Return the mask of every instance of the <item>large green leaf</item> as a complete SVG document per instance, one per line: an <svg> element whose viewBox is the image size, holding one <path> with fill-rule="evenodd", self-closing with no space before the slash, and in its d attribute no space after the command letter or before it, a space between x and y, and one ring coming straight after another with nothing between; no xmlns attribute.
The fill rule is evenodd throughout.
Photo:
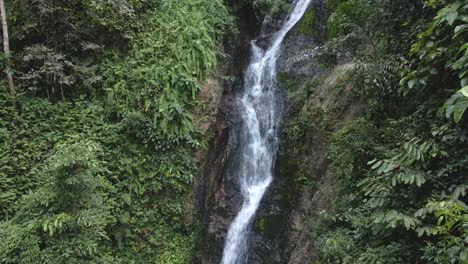
<svg viewBox="0 0 468 264"><path fill-rule="evenodd" d="M468 97L462 97L457 100L453 107L453 117L456 123L459 123L466 110L468 107Z"/></svg>

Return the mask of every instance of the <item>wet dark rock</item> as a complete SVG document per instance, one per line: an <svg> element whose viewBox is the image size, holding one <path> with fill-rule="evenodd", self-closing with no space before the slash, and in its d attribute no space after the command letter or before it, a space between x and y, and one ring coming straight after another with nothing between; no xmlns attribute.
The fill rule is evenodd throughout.
<svg viewBox="0 0 468 264"><path fill-rule="evenodd" d="M232 0L231 5L238 5L234 9L238 17L238 28L240 32L234 43L227 51L231 56L232 65L229 72L236 77L234 81L225 81L224 93L217 122L213 128L215 135L211 141L205 164L197 178L198 183L197 196L199 214L202 221L202 229L193 263L198 264L214 264L220 262L226 234L230 224L239 211L242 203L242 199L235 169L239 160L239 136L242 125L236 97L242 90L242 75L250 57L250 40L262 33L257 42L260 46L265 48L269 45L271 32L276 31L280 23L269 18L261 25L252 10L236 1ZM263 198L252 225L249 241L249 252L247 264L308 263L317 256L310 235L314 233L307 221L317 219L320 211L329 206L334 182L328 177L327 142L319 134L314 139L304 143L312 150L305 154L309 162L309 169L317 183L318 187L314 189L300 188L295 181L298 170L296 161L300 158L293 156L287 138L280 138L281 143L275 170L274 180ZM300 33L296 26L284 40L282 56L278 60L278 73L288 76L298 87L322 72L314 58L316 51L322 40ZM325 6L321 0L313 2L316 16L326 16ZM289 118L293 107L284 93L284 101L278 103L284 105L284 119ZM295 87L285 87L286 91ZM284 81L279 84L284 86Z"/></svg>
<svg viewBox="0 0 468 264"><path fill-rule="evenodd" d="M219 110L217 121L213 124L214 136L210 141L207 158L196 180L196 195L198 213L201 220L201 232L192 263L197 264L216 264L221 260L225 237L230 224L241 207L242 198L234 169L238 159L238 137L241 126L240 114L237 109L238 100L237 95L242 92L242 86L243 72L250 59L250 42L258 33L260 25L254 11L241 1L231 0L230 3L237 17L237 25L239 32L235 39L226 40L225 51L230 55L228 75L235 77L224 82L224 91Z"/></svg>

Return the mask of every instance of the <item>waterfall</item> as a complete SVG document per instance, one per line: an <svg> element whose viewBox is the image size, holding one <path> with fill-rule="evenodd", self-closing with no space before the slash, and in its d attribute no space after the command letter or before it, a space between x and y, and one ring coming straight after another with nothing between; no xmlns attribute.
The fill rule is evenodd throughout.
<svg viewBox="0 0 468 264"><path fill-rule="evenodd" d="M222 257L222 264L240 264L246 262L247 254L247 241L250 224L265 192L272 181L272 175L273 165L277 149L277 127L279 119L279 111L276 101L276 62L280 54L280 50L283 39L289 31L303 15L312 0L295 0L294 9L279 31L274 34L269 47L265 51L257 46L255 40L251 42L252 55L250 63L246 70L244 78L244 93L240 99L241 110L243 115L244 126L240 136L241 161L238 171L238 176L244 201L240 211L229 228Z"/></svg>

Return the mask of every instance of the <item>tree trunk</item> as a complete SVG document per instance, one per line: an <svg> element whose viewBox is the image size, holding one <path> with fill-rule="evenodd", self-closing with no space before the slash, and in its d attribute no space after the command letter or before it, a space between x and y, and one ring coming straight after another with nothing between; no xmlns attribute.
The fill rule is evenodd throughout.
<svg viewBox="0 0 468 264"><path fill-rule="evenodd" d="M6 68L5 72L7 77L9 87L10 95L15 96L16 93L11 70L11 62L9 46L9 38L8 33L7 18L5 9L4 0L0 0L0 15L2 23L3 37L3 47L5 58L6 64Z"/></svg>

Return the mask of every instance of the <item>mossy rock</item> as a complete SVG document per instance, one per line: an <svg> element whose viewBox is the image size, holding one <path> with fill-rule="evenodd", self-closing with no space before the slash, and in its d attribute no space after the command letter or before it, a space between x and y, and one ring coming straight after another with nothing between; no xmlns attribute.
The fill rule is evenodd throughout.
<svg viewBox="0 0 468 264"><path fill-rule="evenodd" d="M281 88L289 92L293 92L298 90L300 88L301 84L298 77L294 75L286 72L278 72L277 75L277 80L280 84L280 88Z"/></svg>
<svg viewBox="0 0 468 264"><path fill-rule="evenodd" d="M314 5L310 10L305 13L298 26L298 33L310 36L315 40L319 41L323 39L324 33L322 29L327 22L327 18L322 13L319 5Z"/></svg>
<svg viewBox="0 0 468 264"><path fill-rule="evenodd" d="M288 225L288 219L287 215L277 214L271 214L273 215L269 215L261 217L255 222L255 228L258 233L262 234L262 236L266 238L271 240L277 238L281 233L287 231L285 230Z"/></svg>

